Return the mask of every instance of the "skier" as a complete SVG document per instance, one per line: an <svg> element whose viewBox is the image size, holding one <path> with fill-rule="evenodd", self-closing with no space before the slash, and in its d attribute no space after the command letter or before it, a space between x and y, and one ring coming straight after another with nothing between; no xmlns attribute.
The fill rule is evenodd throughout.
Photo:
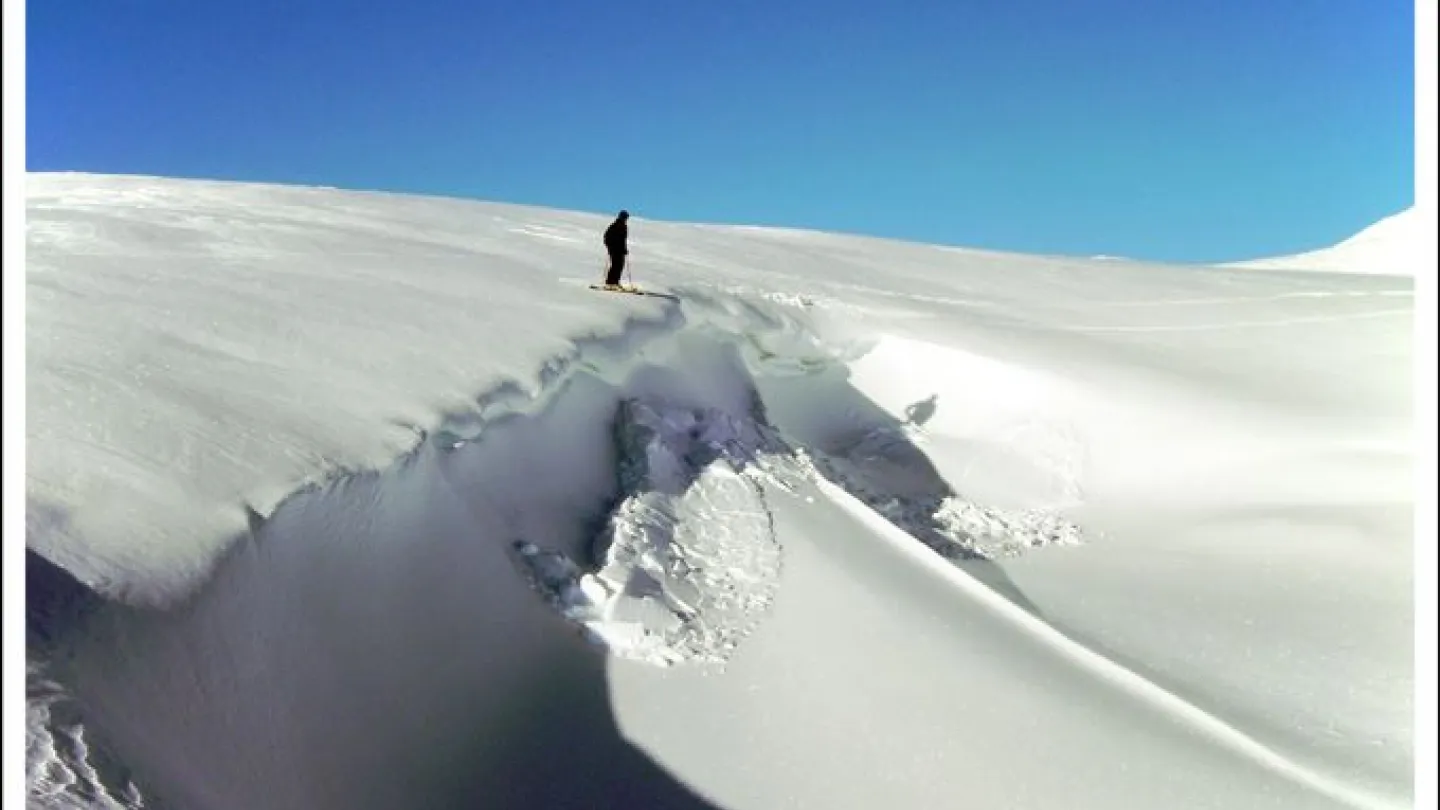
<svg viewBox="0 0 1440 810"><path fill-rule="evenodd" d="M627 242L628 234L627 222L629 217L628 211L622 209L616 218L604 233L603 239L610 261L609 267L605 280L605 287L616 287L620 285L622 273L628 252Z"/></svg>

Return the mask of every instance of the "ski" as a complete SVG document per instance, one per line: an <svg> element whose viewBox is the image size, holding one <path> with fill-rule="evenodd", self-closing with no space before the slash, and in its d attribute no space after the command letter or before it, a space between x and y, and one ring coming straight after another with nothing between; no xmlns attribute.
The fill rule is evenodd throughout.
<svg viewBox="0 0 1440 810"><path fill-rule="evenodd" d="M635 287L592 285L588 287L593 290L611 292L639 295L653 295L653 294Z"/></svg>

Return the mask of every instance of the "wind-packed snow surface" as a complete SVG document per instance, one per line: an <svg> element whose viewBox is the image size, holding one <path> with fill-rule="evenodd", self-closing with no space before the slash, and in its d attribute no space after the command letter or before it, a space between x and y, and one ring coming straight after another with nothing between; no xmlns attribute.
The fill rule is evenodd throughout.
<svg viewBox="0 0 1440 810"><path fill-rule="evenodd" d="M1410 283L1409 279L1031 257L806 232L631 221L633 280L657 296L599 293L601 216L442 199L133 177L30 175L27 212L29 791L34 807L310 808L489 807L1405 808L1412 802Z"/></svg>

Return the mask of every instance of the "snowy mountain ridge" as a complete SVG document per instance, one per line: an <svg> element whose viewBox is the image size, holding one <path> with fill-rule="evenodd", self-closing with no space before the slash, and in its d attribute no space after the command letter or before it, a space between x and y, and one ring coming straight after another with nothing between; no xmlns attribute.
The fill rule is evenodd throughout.
<svg viewBox="0 0 1440 810"><path fill-rule="evenodd" d="M1263 269L1291 269L1404 276L1412 277L1424 270L1421 243L1424 227L1434 228L1435 217L1425 218L1413 207L1384 218L1333 246L1293 255L1264 258L1232 263L1227 266Z"/></svg>
<svg viewBox="0 0 1440 810"><path fill-rule="evenodd" d="M1411 279L1380 275L1293 273L1005 254L828 234L631 220L632 279L656 296L597 293L605 216L461 200L143 177L30 175L27 185L27 787L35 807L346 808L524 806L924 808L945 800L980 807L1402 808L1413 804Z"/></svg>

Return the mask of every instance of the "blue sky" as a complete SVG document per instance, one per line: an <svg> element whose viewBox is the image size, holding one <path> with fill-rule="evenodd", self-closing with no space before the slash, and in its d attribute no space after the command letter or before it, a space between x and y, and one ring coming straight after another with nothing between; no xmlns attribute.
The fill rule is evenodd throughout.
<svg viewBox="0 0 1440 810"><path fill-rule="evenodd" d="M421 192L607 212L626 206L640 217L805 227L1028 252L1205 261L1294 252L1328 244L1413 203L1413 3L1409 0L1029 0L626 2L469 2L51 0L27 5L27 168L217 178Z"/></svg>

